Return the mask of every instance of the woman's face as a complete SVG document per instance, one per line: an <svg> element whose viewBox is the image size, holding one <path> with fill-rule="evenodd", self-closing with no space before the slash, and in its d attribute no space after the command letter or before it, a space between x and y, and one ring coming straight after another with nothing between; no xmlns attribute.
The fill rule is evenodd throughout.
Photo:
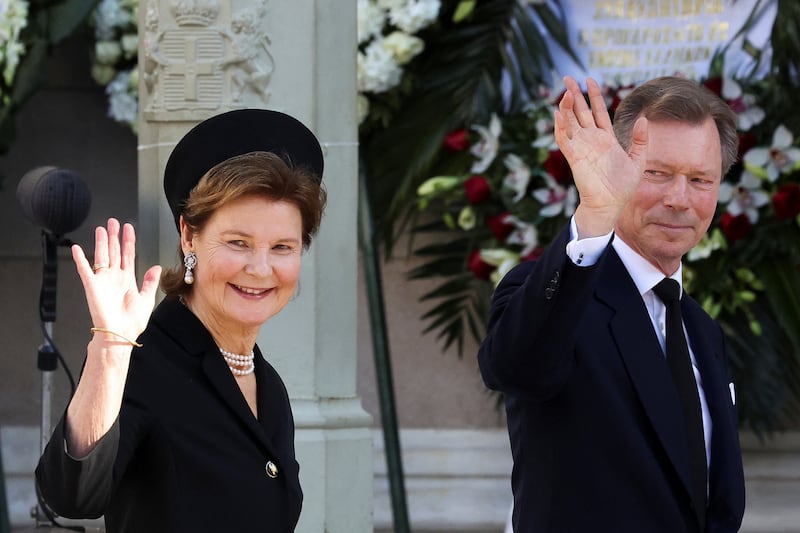
<svg viewBox="0 0 800 533"><path fill-rule="evenodd" d="M294 294L300 276L302 244L302 221L299 209L292 204L256 196L247 196L229 202L214 212L202 231L192 234L181 220L183 254L193 251L197 254L197 265L194 271L195 282L189 300L191 309L218 339L241 333L251 333L282 309Z"/></svg>

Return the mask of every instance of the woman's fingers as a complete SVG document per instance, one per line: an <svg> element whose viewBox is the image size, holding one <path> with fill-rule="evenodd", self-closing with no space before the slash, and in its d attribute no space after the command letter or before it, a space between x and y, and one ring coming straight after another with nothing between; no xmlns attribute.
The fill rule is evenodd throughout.
<svg viewBox="0 0 800 533"><path fill-rule="evenodd" d="M78 274L85 286L86 285L86 281L92 273L92 269L81 247L74 243L71 248L72 255Z"/></svg>
<svg viewBox="0 0 800 533"><path fill-rule="evenodd" d="M110 268L119 268L121 263L120 254L120 225L118 220L114 218L109 218L108 223L108 264Z"/></svg>
<svg viewBox="0 0 800 533"><path fill-rule="evenodd" d="M93 259L92 270L96 272L99 269L104 268L109 266L109 252L108 243L109 239L107 229L99 225L95 230L95 245Z"/></svg>
<svg viewBox="0 0 800 533"><path fill-rule="evenodd" d="M130 270L132 273L135 269L135 247L136 243L135 230L131 224L126 223L123 227L122 236L121 260L120 267L124 270Z"/></svg>

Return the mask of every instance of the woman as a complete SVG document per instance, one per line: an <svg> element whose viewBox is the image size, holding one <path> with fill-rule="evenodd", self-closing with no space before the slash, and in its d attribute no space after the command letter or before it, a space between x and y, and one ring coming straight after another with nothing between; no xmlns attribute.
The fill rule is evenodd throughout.
<svg viewBox="0 0 800 533"><path fill-rule="evenodd" d="M303 252L319 225L327 196L321 186L322 154L316 138L305 126L287 115L266 110L238 110L213 117L195 127L177 144L165 168L165 191L179 230L182 266L164 273L160 282L166 297L151 314L161 268L155 265L145 273L140 291L134 273L135 239L133 227L110 218L107 228L98 227L92 267L79 246L73 246L73 257L85 290L93 327L81 380L36 469L37 483L46 503L59 515L72 518L91 518L104 515L108 532L291 532L298 521L302 498L294 452L294 426L287 393L280 378L255 345L260 326L284 307L296 291Z"/></svg>

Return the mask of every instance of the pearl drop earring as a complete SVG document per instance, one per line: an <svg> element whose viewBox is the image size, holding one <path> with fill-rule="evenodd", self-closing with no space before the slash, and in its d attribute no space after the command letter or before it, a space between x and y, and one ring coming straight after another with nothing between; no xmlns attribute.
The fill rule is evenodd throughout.
<svg viewBox="0 0 800 533"><path fill-rule="evenodd" d="M184 258L184 265L186 269L184 277L184 282L188 285L193 284L194 280L193 270L196 266L197 262L197 257L194 251L190 251Z"/></svg>

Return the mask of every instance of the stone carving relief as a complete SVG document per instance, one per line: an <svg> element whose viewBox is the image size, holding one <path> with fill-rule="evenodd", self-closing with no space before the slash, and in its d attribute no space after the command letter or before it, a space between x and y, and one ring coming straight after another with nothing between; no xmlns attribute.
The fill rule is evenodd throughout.
<svg viewBox="0 0 800 533"><path fill-rule="evenodd" d="M143 61L142 73L145 89L143 112L148 120L197 120L226 109L264 105L269 101L269 85L275 62L270 52L270 40L264 29L264 22L267 0L250 1L243 7L236 9L233 0L147 0L144 24Z"/></svg>

